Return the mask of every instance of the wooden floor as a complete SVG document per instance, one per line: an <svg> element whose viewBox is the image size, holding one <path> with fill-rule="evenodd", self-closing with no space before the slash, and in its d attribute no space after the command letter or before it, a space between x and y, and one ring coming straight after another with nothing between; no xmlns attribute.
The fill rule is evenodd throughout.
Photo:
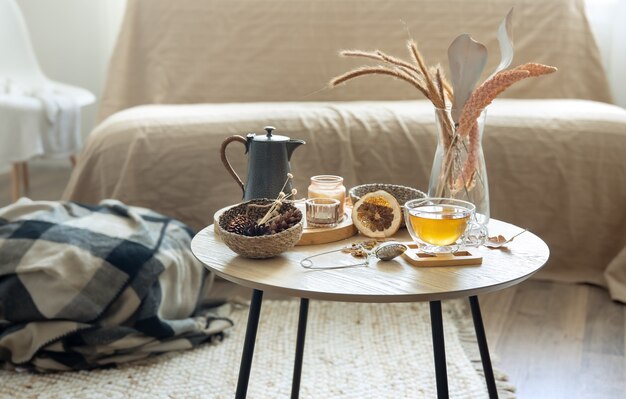
<svg viewBox="0 0 626 399"><path fill-rule="evenodd" d="M71 167L68 159L67 164L61 163L52 165L44 164L30 163L29 168L30 188L29 193L22 195L32 199L47 200L55 200L60 198L71 173ZM0 174L0 207L8 205L11 201L11 173Z"/></svg>
<svg viewBox="0 0 626 399"><path fill-rule="evenodd" d="M626 330L626 306L610 301L606 291L596 287L531 280L514 287L480 297L481 304L491 352L498 358L497 367L507 372L518 391L518 397L522 399L583 399L626 398L626 359L625 352ZM70 173L70 168L45 168L34 165L31 169L31 185L30 198L54 200L60 197ZM0 207L10 203L10 175L0 175Z"/></svg>

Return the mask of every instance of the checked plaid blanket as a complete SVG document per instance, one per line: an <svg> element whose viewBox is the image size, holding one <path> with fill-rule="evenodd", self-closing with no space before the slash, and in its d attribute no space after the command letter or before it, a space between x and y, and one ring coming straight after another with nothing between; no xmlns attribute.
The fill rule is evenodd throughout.
<svg viewBox="0 0 626 399"><path fill-rule="evenodd" d="M69 202L32 201L24 198L10 206L0 209L0 364L6 368L23 368L41 371L89 369L143 358L167 351L187 349L222 336L223 331L233 325L224 315L228 305L205 308L199 306L207 272L193 256L189 248L192 233L184 224L143 208L131 207L114 200L105 200L95 207Z"/></svg>

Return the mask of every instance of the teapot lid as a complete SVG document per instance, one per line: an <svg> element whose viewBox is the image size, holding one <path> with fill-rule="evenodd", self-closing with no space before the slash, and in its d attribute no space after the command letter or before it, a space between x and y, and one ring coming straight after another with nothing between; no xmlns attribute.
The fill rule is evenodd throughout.
<svg viewBox="0 0 626 399"><path fill-rule="evenodd" d="M266 135L257 135L252 133L247 136L255 141L268 142L283 142L291 140L289 137L280 135L275 135L272 133L276 128L271 126L267 126L263 128L267 132Z"/></svg>

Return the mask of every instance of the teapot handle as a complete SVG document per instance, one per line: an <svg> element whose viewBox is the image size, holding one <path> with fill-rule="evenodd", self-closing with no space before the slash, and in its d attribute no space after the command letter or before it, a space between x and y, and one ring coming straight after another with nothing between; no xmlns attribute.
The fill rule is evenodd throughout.
<svg viewBox="0 0 626 399"><path fill-rule="evenodd" d="M222 162L227 170L239 185L244 192L244 185L240 178L234 170L227 158L226 153L226 149L227 145L234 141L240 142L246 145L247 141L244 137L238 135L234 135L225 139L222 143L220 151L221 157Z"/></svg>

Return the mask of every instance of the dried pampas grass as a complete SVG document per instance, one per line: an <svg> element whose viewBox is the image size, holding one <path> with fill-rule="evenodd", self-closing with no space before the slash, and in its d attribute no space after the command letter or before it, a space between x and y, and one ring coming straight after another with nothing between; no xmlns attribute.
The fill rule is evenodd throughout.
<svg viewBox="0 0 626 399"><path fill-rule="evenodd" d="M446 102L452 99L452 91L450 83L446 80L440 66L433 68L428 68L423 57L414 41L408 40L407 47L414 62L411 62L389 55L379 50L369 52L358 50L343 50L338 53L342 56L372 59L384 64L376 66L365 66L357 68L334 78L329 83L330 87L335 87L355 78L367 75L385 75L394 77L405 81L412 85L416 88L438 108L446 108Z"/></svg>

